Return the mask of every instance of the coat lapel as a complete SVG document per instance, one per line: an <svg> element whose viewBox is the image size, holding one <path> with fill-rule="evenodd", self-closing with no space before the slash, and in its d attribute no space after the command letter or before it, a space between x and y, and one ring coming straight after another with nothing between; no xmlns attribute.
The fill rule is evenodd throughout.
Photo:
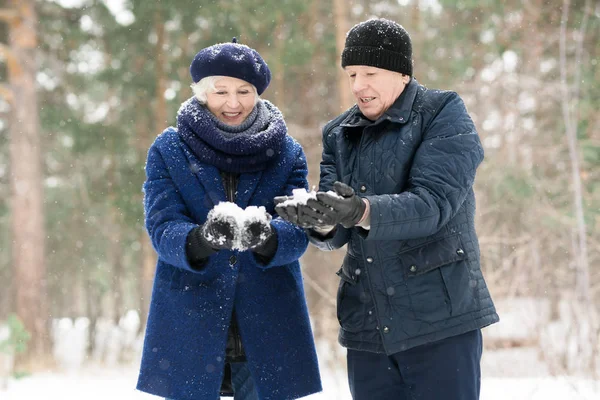
<svg viewBox="0 0 600 400"><path fill-rule="evenodd" d="M236 200L236 204L242 208L246 208L250 202L255 191L261 179L263 172L259 171L254 173L244 173L240 175L240 179L238 184Z"/></svg>
<svg viewBox="0 0 600 400"><path fill-rule="evenodd" d="M206 194L212 203L213 207L221 202L226 202L227 198L224 187L222 178L217 168L211 165L205 164L198 164L197 172L195 174L201 184L204 188Z"/></svg>
<svg viewBox="0 0 600 400"><path fill-rule="evenodd" d="M204 187L205 192L213 206L221 202L227 201L227 197L224 187L223 180L218 169L214 166L200 162L195 155L184 146L182 146L191 168L199 182ZM236 204L242 208L247 207L261 179L263 172L259 171L254 173L242 173L240 177L237 189Z"/></svg>
<svg viewBox="0 0 600 400"><path fill-rule="evenodd" d="M204 205L209 209L210 209L219 203L227 201L227 197L224 188L223 182L218 169L214 166L207 164L201 163L195 155L183 144L182 148L192 171L200 184L204 189L204 195L208 197L204 199ZM197 190L201 190L199 186Z"/></svg>

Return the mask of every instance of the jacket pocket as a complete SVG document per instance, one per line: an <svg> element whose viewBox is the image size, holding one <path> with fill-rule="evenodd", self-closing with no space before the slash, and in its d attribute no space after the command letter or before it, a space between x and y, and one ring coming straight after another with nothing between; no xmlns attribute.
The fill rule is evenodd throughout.
<svg viewBox="0 0 600 400"><path fill-rule="evenodd" d="M405 277L412 277L424 274L442 266L455 262L468 259L467 255L464 249L459 235L455 235L429 242L400 254L400 260L402 264Z"/></svg>
<svg viewBox="0 0 600 400"><path fill-rule="evenodd" d="M343 267L336 273L341 278L338 289L337 296L337 316L339 323L343 330L350 332L359 332L364 330L369 304L372 302L370 294L366 289L363 280L358 277L361 275L355 274L350 276L344 271L355 271L359 270L359 260L353 257L346 255Z"/></svg>
<svg viewBox="0 0 600 400"><path fill-rule="evenodd" d="M170 278L170 288L173 290L178 290L184 292L188 292L200 290L202 288L208 286L209 281L207 281L207 278L199 274L193 272L189 272L178 268L174 268Z"/></svg>
<svg viewBox="0 0 600 400"><path fill-rule="evenodd" d="M460 234L430 242L401 254L400 261L407 285L411 306L417 320L432 322L443 320L473 310L475 303L474 291L470 282L467 262L468 256L462 245Z"/></svg>

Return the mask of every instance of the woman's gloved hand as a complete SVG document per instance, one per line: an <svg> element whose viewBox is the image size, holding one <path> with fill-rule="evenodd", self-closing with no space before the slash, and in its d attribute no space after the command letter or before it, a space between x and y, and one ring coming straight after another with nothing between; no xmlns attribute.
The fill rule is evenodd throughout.
<svg viewBox="0 0 600 400"><path fill-rule="evenodd" d="M201 229L202 236L211 247L215 249L233 249L235 242L235 238L238 234L237 230L239 229L236 221L233 216L219 215L213 209L208 213L207 220Z"/></svg>

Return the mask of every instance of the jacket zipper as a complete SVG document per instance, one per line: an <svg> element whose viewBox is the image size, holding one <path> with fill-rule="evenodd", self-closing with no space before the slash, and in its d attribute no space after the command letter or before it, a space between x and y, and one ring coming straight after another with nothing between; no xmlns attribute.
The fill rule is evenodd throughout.
<svg viewBox="0 0 600 400"><path fill-rule="evenodd" d="M239 334L239 329L237 325L237 319L234 311L232 315L232 332L234 339L234 352L233 356L234 360L242 356L241 352L242 348L241 338ZM236 188L237 184L236 180L237 180L236 176L232 173L225 173L224 183L225 183L226 194L228 201L234 203L235 201Z"/></svg>
<svg viewBox="0 0 600 400"><path fill-rule="evenodd" d="M226 178L227 197L229 202L235 202L235 194L236 190L235 185L235 176L231 173L227 173Z"/></svg>
<svg viewBox="0 0 600 400"><path fill-rule="evenodd" d="M381 331L380 315L378 309L377 302L373 293L375 293L371 280L371 276L367 267L367 264L363 262L365 266L365 277L367 281L370 291L371 297L375 311L377 328L379 329L378 332L381 338L381 342L385 353L388 354L386 346L385 339ZM360 155L362 151L363 143L364 138L367 133L367 129L369 126L363 128L358 150L357 159L358 164L357 167L357 181L360 185ZM359 241L364 259L366 254L365 243L364 241ZM382 275L383 282L385 280ZM366 318L366 314L364 317Z"/></svg>

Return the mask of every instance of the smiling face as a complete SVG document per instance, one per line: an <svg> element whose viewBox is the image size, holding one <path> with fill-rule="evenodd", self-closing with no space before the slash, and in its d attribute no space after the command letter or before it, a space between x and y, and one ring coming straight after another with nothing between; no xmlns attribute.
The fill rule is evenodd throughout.
<svg viewBox="0 0 600 400"><path fill-rule="evenodd" d="M223 77L216 81L214 90L209 90L206 94L206 106L218 119L228 125L234 126L239 125L246 119L255 106L257 98L254 86L243 80L231 77Z"/></svg>
<svg viewBox="0 0 600 400"><path fill-rule="evenodd" d="M387 70L369 66L352 65L344 68L348 76L352 92L356 99L358 107L364 116L373 121L377 120L386 110L390 108L395 101L400 95L410 80L410 76Z"/></svg>

